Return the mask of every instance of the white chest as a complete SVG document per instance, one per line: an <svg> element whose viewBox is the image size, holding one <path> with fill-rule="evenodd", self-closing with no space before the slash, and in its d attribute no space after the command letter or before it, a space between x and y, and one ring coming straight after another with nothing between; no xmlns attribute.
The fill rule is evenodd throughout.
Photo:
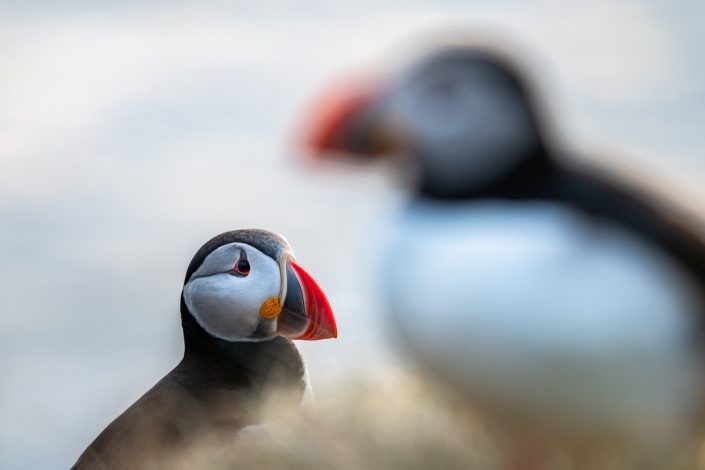
<svg viewBox="0 0 705 470"><path fill-rule="evenodd" d="M453 206L427 204L412 208L401 217L391 235L385 290L393 324L407 344L429 366L473 394L488 396L509 407L562 421L656 439L677 433L695 408L702 381L700 361L690 340L701 303L685 275L673 261L636 237L610 224L596 224L565 208L550 204L521 205L490 203Z"/></svg>

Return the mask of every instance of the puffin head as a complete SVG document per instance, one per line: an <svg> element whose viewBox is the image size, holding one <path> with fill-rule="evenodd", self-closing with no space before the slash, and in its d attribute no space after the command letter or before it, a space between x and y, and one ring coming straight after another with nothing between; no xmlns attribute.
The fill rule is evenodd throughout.
<svg viewBox="0 0 705 470"><path fill-rule="evenodd" d="M187 270L182 292L181 309L184 322L193 319L209 336L229 342L262 341L281 336L291 339L314 340L338 337L336 323L330 306L323 292L310 275L298 265L287 241L281 236L265 230L237 230L223 233L206 242L194 256Z"/></svg>
<svg viewBox="0 0 705 470"><path fill-rule="evenodd" d="M519 71L508 59L488 49L466 45L441 47L422 57L388 79L363 85L349 84L322 99L304 136L304 146L315 155L334 155L356 160L373 160L391 156L398 157L416 185L423 192L439 196L457 197L481 188L532 158L544 154L541 127L531 91Z"/></svg>

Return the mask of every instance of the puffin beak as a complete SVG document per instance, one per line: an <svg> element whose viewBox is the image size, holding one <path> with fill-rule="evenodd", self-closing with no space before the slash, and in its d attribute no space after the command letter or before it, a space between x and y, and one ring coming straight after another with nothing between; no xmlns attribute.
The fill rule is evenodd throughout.
<svg viewBox="0 0 705 470"><path fill-rule="evenodd" d="M318 158L333 156L353 157L357 160L370 160L389 151L392 141L388 127L384 125L383 113L384 95L382 85L363 80L353 83L349 82L324 94L312 108L311 117L304 128L302 141L304 152Z"/></svg>
<svg viewBox="0 0 705 470"><path fill-rule="evenodd" d="M313 278L290 257L287 257L285 263L286 274L285 279L285 297L282 310L278 319L277 333L290 339L311 340L337 338L337 328L333 312L325 295Z"/></svg>

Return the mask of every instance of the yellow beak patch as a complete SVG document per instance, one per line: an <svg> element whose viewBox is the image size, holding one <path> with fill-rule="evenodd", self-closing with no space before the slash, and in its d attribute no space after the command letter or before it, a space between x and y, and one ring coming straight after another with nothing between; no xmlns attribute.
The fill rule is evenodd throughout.
<svg viewBox="0 0 705 470"><path fill-rule="evenodd" d="M282 307L279 302L279 297L273 296L266 300L260 307L259 314L266 319L270 319L274 318L280 314Z"/></svg>

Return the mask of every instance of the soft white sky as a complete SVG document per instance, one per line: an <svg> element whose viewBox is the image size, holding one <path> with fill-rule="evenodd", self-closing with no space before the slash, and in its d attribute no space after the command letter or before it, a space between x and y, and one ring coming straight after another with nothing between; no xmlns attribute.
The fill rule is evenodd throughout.
<svg viewBox="0 0 705 470"><path fill-rule="evenodd" d="M178 299L186 264L203 241L226 229L259 226L286 234L300 260L326 290L337 314L341 339L303 346L314 382L321 383L389 363L378 302L373 294L376 228L393 210L400 197L381 175L300 169L288 146L306 105L321 87L358 65L383 62L389 53L442 28L494 31L522 45L547 97L564 137L595 159L636 171L697 210L705 198L703 162L705 143L705 4L697 1L665 2L610 0L587 2L535 1L365 1L339 5L320 0L300 2L127 2L0 2L0 287L0 468L67 468L98 431L177 362L181 350Z"/></svg>

